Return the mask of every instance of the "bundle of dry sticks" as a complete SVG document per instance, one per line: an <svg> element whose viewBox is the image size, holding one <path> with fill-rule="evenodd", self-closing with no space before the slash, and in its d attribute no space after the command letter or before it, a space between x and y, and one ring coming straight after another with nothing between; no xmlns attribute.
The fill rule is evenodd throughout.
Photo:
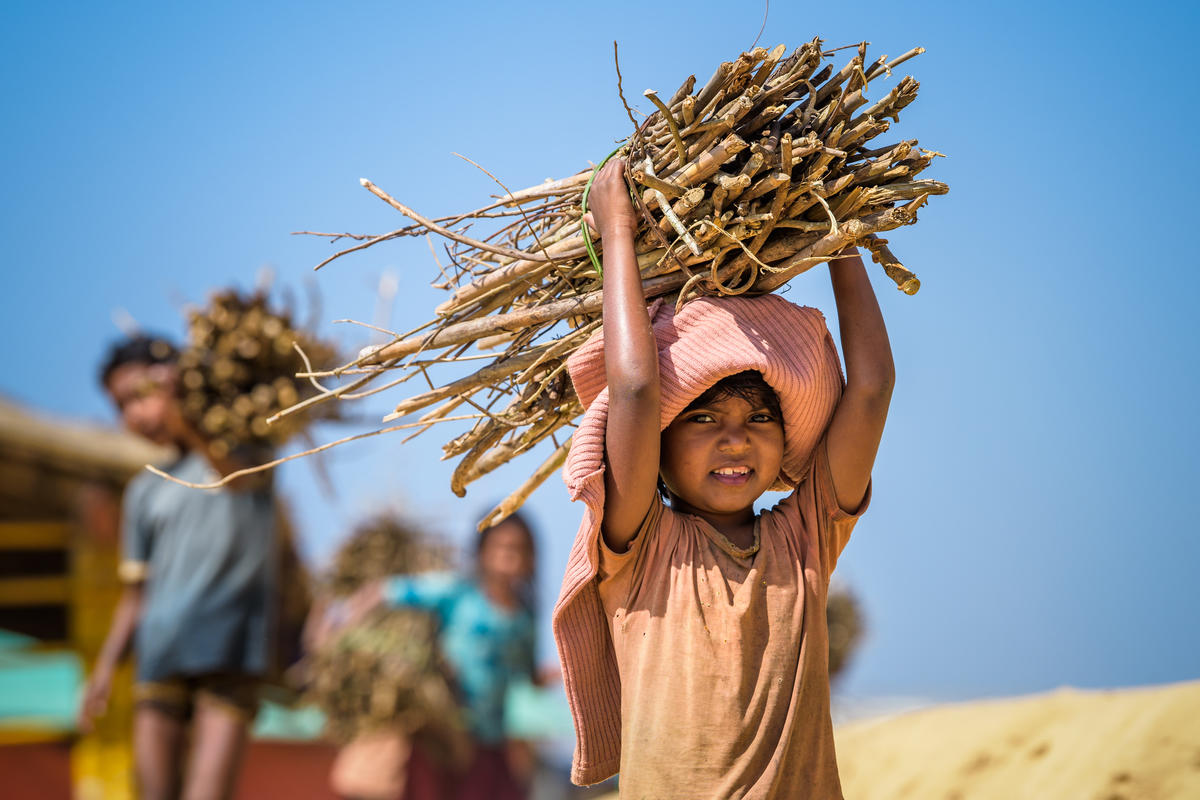
<svg viewBox="0 0 1200 800"><path fill-rule="evenodd" d="M334 559L328 585L329 592L336 597L346 597L368 582L399 574L414 574L449 569L452 562L451 550L447 544L425 534L400 515L392 512L382 512L359 525L352 536L340 547Z"/></svg>
<svg viewBox="0 0 1200 800"><path fill-rule="evenodd" d="M831 680L837 680L848 666L860 643L865 631L865 624L860 604L855 594L844 588L831 588L827 598L826 609L829 655L829 673Z"/></svg>
<svg viewBox="0 0 1200 800"><path fill-rule="evenodd" d="M310 655L307 698L326 713L328 735L342 743L359 734L382 728L398 728L407 734L421 733L447 756L458 756L464 730L447 666L437 646L437 621L427 612L415 609L376 610L360 623L341 632ZM395 514L384 513L363 523L337 553L327 589L334 598L345 598L365 584L392 575L447 568L451 560L448 550Z"/></svg>
<svg viewBox="0 0 1200 800"><path fill-rule="evenodd" d="M646 298L666 297L679 304L695 296L769 292L852 244L866 248L902 291L913 294L920 283L894 256L879 234L912 223L929 196L947 193L945 183L917 178L939 153L918 148L914 139L875 144L916 96L918 82L906 76L872 100L866 97L871 84L923 50L918 47L896 58L869 59L863 42L840 70L825 62L834 55L816 38L786 56L786 47L758 48L722 65L697 91L694 75L664 102L651 90L644 94L656 107L621 148L642 220L635 242ZM473 428L445 444L445 457L460 457L451 486L460 497L469 483L549 438L556 449L481 525L491 524L511 512L564 460L570 442L559 440L582 410L565 372L565 359L600 327L602 274L595 241L581 222L593 168L567 178L495 197L497 201L471 212L428 220L365 179L363 186L414 222L380 236L357 236L360 242L322 262L395 238L432 233L445 237L451 268L436 285L451 294L429 322L331 373L354 378L337 389L298 405L284 415L321 401L379 391L422 375L432 388L401 400L386 421L425 411L418 419L385 429L412 428L419 432L441 421L474 420ZM449 378L439 383L432 372L455 364ZM463 376L475 359L486 363ZM384 386L363 388L386 375Z"/></svg>
<svg viewBox="0 0 1200 800"><path fill-rule="evenodd" d="M223 457L240 448L273 449L302 431L316 414L329 414L336 409L328 407L290 416L276 424L267 423L272 415L324 390L309 379L297 378L296 373L337 362L333 347L294 325L291 313L270 306L265 290L244 294L233 288L214 293L207 306L189 311L187 344L179 359L183 413L208 441L215 455Z"/></svg>

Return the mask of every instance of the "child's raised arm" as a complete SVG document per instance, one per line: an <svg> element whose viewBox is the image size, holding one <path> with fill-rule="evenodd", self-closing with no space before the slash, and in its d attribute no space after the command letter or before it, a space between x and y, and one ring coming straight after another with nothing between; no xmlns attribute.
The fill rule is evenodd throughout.
<svg viewBox="0 0 1200 800"><path fill-rule="evenodd" d="M634 247L637 219L624 177L625 160L613 157L596 175L589 193L590 213L603 244L603 322L606 372L610 403L606 430L606 493L602 531L606 544L617 552L624 552L636 534L652 502L657 487L660 439L659 378L656 345L646 308Z"/></svg>
<svg viewBox="0 0 1200 800"><path fill-rule="evenodd" d="M841 256L828 264L838 311L841 339L846 371L846 388L830 422L827 437L827 445L830 467L839 505L848 512L853 512L860 506L865 495L886 419L895 377L890 345L882 316L862 260L853 248L848 248Z"/></svg>

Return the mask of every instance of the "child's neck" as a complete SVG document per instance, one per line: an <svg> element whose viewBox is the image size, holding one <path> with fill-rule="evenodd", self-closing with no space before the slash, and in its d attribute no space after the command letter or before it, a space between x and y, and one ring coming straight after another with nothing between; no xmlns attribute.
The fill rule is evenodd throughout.
<svg viewBox="0 0 1200 800"><path fill-rule="evenodd" d="M753 546L755 537L755 523L756 517L752 506L736 512L722 513L698 509L675 495L672 499L672 507L677 511L694 515L706 521L734 545L741 549L747 549Z"/></svg>
<svg viewBox="0 0 1200 800"><path fill-rule="evenodd" d="M519 599L513 584L505 577L481 574L480 579L480 584L486 597L492 603L498 607L508 610L516 609L519 604Z"/></svg>

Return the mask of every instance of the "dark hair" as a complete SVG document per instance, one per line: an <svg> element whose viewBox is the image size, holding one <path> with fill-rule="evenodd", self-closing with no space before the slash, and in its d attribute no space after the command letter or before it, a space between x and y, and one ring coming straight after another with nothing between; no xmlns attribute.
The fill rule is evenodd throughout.
<svg viewBox="0 0 1200 800"><path fill-rule="evenodd" d="M693 410L730 397L738 397L753 405L765 406L782 425L783 418L778 395L770 385L766 382L761 373L755 370L747 370L724 378L716 383L689 404L683 411Z"/></svg>
<svg viewBox="0 0 1200 800"><path fill-rule="evenodd" d="M102 385L107 386L112 373L120 367L130 364L150 365L176 362L179 354L175 346L165 338L140 334L112 344L101 367L99 377Z"/></svg>
<svg viewBox="0 0 1200 800"><path fill-rule="evenodd" d="M481 552L489 536L502 526L509 522L515 522L520 525L526 534L531 552L536 553L536 544L532 529L523 515L519 511L515 511L492 525L479 531L476 542L476 553Z"/></svg>

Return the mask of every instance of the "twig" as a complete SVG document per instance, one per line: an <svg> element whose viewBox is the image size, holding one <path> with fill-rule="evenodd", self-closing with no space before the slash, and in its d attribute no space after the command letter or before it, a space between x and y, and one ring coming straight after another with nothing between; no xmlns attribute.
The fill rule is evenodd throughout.
<svg viewBox="0 0 1200 800"><path fill-rule="evenodd" d="M682 238L693 254L697 256L701 256L701 251L695 240L689 233L686 227L674 212L663 193L655 187L651 190L664 216L670 223L680 238ZM642 167L648 177L655 178L652 161L647 157Z"/></svg>
<svg viewBox="0 0 1200 800"><path fill-rule="evenodd" d="M908 51L890 62L882 65L873 65L867 74L867 79L872 79L877 76L880 72L886 71L890 75L893 68L927 51L922 47L917 47Z"/></svg>
<svg viewBox="0 0 1200 800"><path fill-rule="evenodd" d="M871 253L873 262L880 264L897 285L897 289L909 295L915 295L920 287L920 282L916 275L905 268L887 246L888 240L871 233L864 238L863 244Z"/></svg>
<svg viewBox="0 0 1200 800"><path fill-rule="evenodd" d="M502 189L510 201L513 197L513 194L496 176L481 165L468 157L453 151L452 154L470 163L489 177ZM531 222L524 209L518 205L517 209L526 225L532 234L538 246L539 252L544 249L532 222ZM550 259L552 264L554 259Z"/></svg>
<svg viewBox="0 0 1200 800"><path fill-rule="evenodd" d="M338 397L364 385L374 379L375 375L368 375L350 383L303 400L276 413L266 419L268 425L273 424L280 419L308 408L319 403Z"/></svg>
<svg viewBox="0 0 1200 800"><path fill-rule="evenodd" d="M764 0L764 15L760 29L754 40L748 49L753 50L757 45L765 29L769 12L769 0Z"/></svg>
<svg viewBox="0 0 1200 800"><path fill-rule="evenodd" d="M617 91L623 105L627 113L629 119L635 130L640 126L634 118L632 110L628 104L623 93L622 84L622 78L619 65L618 50L618 44L615 39L613 42L614 54L614 64L616 69L617 79Z"/></svg>
<svg viewBox="0 0 1200 800"><path fill-rule="evenodd" d="M271 469L289 461L316 454L345 443L413 427L426 423L412 423L392 426L342 438L302 452L283 457L252 467L237 470L226 475L218 481L207 483L195 483L180 479L150 464L145 465L145 469L162 478L188 488L209 490L220 488L242 477ZM478 419L480 415L465 415L458 417L449 417L441 421L455 421L463 419Z"/></svg>
<svg viewBox="0 0 1200 800"><path fill-rule="evenodd" d="M643 93L659 110L668 126L674 141L678 158L679 169L686 165L687 156L687 149L683 142L677 125L669 108L663 103L654 90L648 89ZM651 160L647 158L646 163L651 166L649 172L653 174Z"/></svg>
<svg viewBox="0 0 1200 800"><path fill-rule="evenodd" d="M365 374L378 375L388 370L379 366L375 368L368 368L341 370L316 370L309 372L299 372L294 375L298 378L307 378L338 377L342 375Z"/></svg>
<svg viewBox="0 0 1200 800"><path fill-rule="evenodd" d="M422 226L447 238L478 250L495 253L517 259L538 260L550 260L535 254L525 253L508 248L495 246L490 244L463 236L440 226L400 203L367 179L363 178L359 182L371 192L401 213L417 222Z"/></svg>
<svg viewBox="0 0 1200 800"><path fill-rule="evenodd" d="M310 359L301 346L298 341L293 341L293 347L303 360L306 370L309 374L308 380L317 390L323 393L328 393L330 390L320 384L315 377L310 376L313 370Z"/></svg>
<svg viewBox="0 0 1200 800"><path fill-rule="evenodd" d="M425 239L435 264L437 266L439 273L447 285L453 282L451 278L447 274L436 254L436 249L430 235L426 233Z"/></svg>
<svg viewBox="0 0 1200 800"><path fill-rule="evenodd" d="M352 324L392 336L394 338L400 336L395 332L390 330L376 325L348 318L336 319L331 322L334 324Z"/></svg>
<svg viewBox="0 0 1200 800"><path fill-rule="evenodd" d="M393 232L376 236L366 241L354 246L342 250L328 257L313 267L313 271L317 271L333 261L345 255L361 250L383 241L405 235L405 234L398 231Z"/></svg>
<svg viewBox="0 0 1200 800"><path fill-rule="evenodd" d="M347 238L359 241L378 237L374 234L356 234L345 232L337 233L302 230L303 231L294 231L289 235L307 235L319 237L326 237L330 239L330 244L342 238Z"/></svg>
<svg viewBox="0 0 1200 800"><path fill-rule="evenodd" d="M862 44L870 45L870 42L861 42L859 43L845 45L822 51L821 56L826 57L842 50L853 48L859 48Z"/></svg>

